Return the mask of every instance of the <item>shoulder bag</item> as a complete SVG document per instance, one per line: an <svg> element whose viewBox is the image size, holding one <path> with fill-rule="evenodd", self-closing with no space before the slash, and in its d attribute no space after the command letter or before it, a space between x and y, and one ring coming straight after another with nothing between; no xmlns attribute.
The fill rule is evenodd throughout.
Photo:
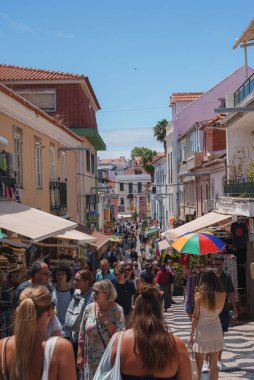
<svg viewBox="0 0 254 380"><path fill-rule="evenodd" d="M122 336L122 332L113 335L102 357L98 367L93 378L93 380L122 380L122 378L120 370L120 355ZM112 348L114 343L117 336L119 336L117 347L115 362L113 366L112 368L111 366L111 358Z"/></svg>
<svg viewBox="0 0 254 380"><path fill-rule="evenodd" d="M71 300L66 313L65 320L65 325L64 325L67 330L70 330L75 332L79 332L80 327L84 311L86 305L85 300L85 298L79 296L74 294L72 300Z"/></svg>

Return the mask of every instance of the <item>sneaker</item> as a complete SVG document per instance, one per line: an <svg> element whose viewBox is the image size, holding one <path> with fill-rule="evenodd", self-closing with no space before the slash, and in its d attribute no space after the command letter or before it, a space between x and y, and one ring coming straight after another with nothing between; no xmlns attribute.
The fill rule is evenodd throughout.
<svg viewBox="0 0 254 380"><path fill-rule="evenodd" d="M209 373L210 372L209 363L205 361L203 364L202 371L202 373Z"/></svg>
<svg viewBox="0 0 254 380"><path fill-rule="evenodd" d="M218 371L224 371L226 368L226 366L220 361L217 362Z"/></svg>

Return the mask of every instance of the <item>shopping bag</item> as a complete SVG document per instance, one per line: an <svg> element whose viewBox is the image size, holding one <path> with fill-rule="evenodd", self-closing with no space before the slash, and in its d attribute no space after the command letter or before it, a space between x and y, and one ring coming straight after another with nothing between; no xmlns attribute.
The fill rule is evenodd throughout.
<svg viewBox="0 0 254 380"><path fill-rule="evenodd" d="M93 380L122 380L122 378L120 370L120 352L122 336L122 335L121 331L119 334L114 334L105 350L98 367L94 375ZM113 366L112 368L111 366L111 358L112 348L115 340L118 335L119 335L116 354L115 362Z"/></svg>

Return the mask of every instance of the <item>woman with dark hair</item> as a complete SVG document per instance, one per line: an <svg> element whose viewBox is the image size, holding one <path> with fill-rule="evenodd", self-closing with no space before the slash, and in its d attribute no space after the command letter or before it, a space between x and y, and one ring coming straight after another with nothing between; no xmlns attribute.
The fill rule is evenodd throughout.
<svg viewBox="0 0 254 380"><path fill-rule="evenodd" d="M121 354L120 352L121 362L121 374L123 380L147 380L151 379L164 380L192 380L190 361L187 350L182 340L168 331L167 326L163 318L162 299L161 294L159 289L149 285L142 288L135 302L132 320L132 328L122 333ZM112 365L115 361L118 336L113 345L111 360Z"/></svg>
<svg viewBox="0 0 254 380"><path fill-rule="evenodd" d="M15 318L14 335L6 339L0 340L0 380L25 380L32 379L51 380L55 379L68 380L76 380L74 355L71 343L60 337L54 337L47 340L47 326L53 312L52 310L51 295L47 288L43 286L31 286L22 291L20 296L20 300L15 312Z"/></svg>
<svg viewBox="0 0 254 380"><path fill-rule="evenodd" d="M52 270L52 281L54 285L54 288L52 292L52 301L56 306L56 314L60 322L61 326L61 335L66 338L70 339L70 331L65 329L65 318L68 307L73 295L74 291L71 287L70 282L72 278L72 272L70 267L66 264L61 262Z"/></svg>
<svg viewBox="0 0 254 380"><path fill-rule="evenodd" d="M195 297L195 304L192 322L192 326L190 338L190 343L193 344L193 350L195 353L198 371L199 379L201 379L204 354L207 354L210 366L210 380L218 380L218 373L217 362L219 355L219 353L222 349L224 345L224 341L222 329L219 317L220 312L223 308L225 302L226 294L219 279L212 270L206 270L202 274L198 288Z"/></svg>

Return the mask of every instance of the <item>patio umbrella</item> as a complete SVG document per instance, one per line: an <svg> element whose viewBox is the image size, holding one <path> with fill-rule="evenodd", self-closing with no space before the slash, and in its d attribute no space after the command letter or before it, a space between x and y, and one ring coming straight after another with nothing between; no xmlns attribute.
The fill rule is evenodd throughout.
<svg viewBox="0 0 254 380"><path fill-rule="evenodd" d="M205 255L211 253L217 253L222 251L226 245L226 243L209 232L191 232L185 234L176 240L171 246L180 253L198 255Z"/></svg>

